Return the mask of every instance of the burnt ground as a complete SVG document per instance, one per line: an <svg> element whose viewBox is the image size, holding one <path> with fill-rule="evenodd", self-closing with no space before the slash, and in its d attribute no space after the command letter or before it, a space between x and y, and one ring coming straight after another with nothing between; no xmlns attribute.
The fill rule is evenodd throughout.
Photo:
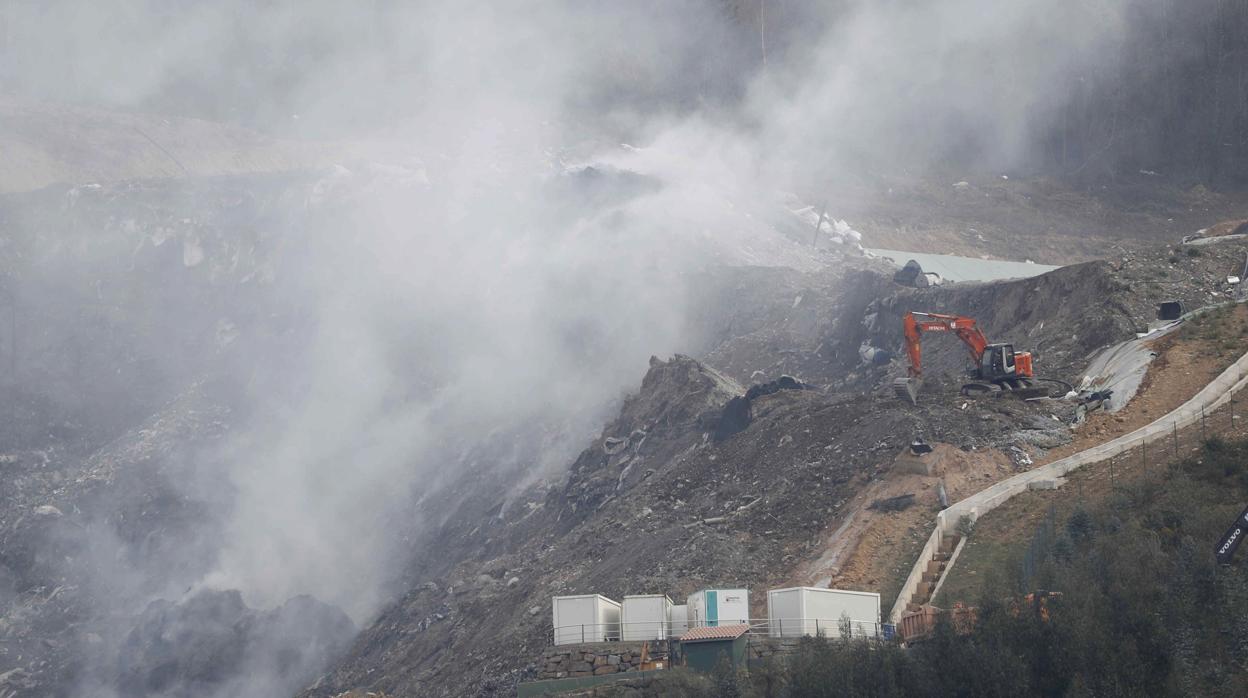
<svg viewBox="0 0 1248 698"><path fill-rule="evenodd" d="M312 663L281 679L283 687L308 683L313 672L331 668L307 696L374 687L399 695L507 695L549 639L549 596L568 592L683 594L707 585L740 584L754 589L755 614L762 614L763 589L788 583L837 542L828 538L875 492L906 486L889 474L897 453L916 435L989 461L966 471L988 482L1069 441L1061 406L956 399L964 352L957 343L926 343L929 377L916 407L895 402L887 386L904 365L865 366L857 353L863 340L896 352L900 312L911 309L965 313L981 319L990 336L1037 352L1039 372L1073 380L1094 351L1146 326L1157 301L1178 298L1191 308L1226 298L1225 276L1241 267L1245 247L1235 242L1209 246L1194 255L1171 244L1151 248L1115 235L1085 235L1071 258L1097 244L1106 259L1030 280L913 290L895 287L885 269L849 255L819 272L711 265L694 273L689 302L698 332L687 357L654 361L636 393L566 471L514 493L514 473L460 472L397 524L410 535L409 560L392 602L363 630L340 663L334 636L318 641ZM60 187L0 201L0 224L11 233L0 253L5 270L53 270L75 302L59 305L30 296L19 326L23 350L2 449L6 494L0 507L0 555L4 584L0 671L17 696L65 695L103 666L118 670L120 658L173 657L146 665L157 679L172 670L194 680L200 667L169 647L126 645L153 636L171 609L144 605L153 595L178 599L211 561L212 551L183 547L218 525L216 493L187 497L187 486L219 468L221 436L250 417L234 409L239 385L220 380L250 348L297 345L300 317L265 301L263 279L281 270L280 240L297 226L276 212L305 198L315 178L283 176L140 182L85 188ZM926 494L842 571L844 583L889 594L926 533L915 521L930 520L935 504ZM753 399L748 427L719 441L711 437L729 399L787 373L810 387ZM91 586L119 568L141 580L125 590ZM225 600L224 615L254 624L269 616ZM943 223L952 229L986 213L971 206ZM234 635L189 638L190 646L228 646ZM157 569L168 590L143 585L146 571ZM329 608L320 626L332 635L341 627ZM1154 226L1147 235L1168 240L1168 229ZM1020 250L1041 240L1019 233Z"/></svg>
<svg viewBox="0 0 1248 698"><path fill-rule="evenodd" d="M507 694L550 639L549 600L552 595L596 592L616 597L652 588L679 597L710 585L738 584L753 589L752 614L765 616L763 589L780 584L796 565L821 553L825 529L839 519L856 492L886 474L896 454L923 425L941 425L932 435L970 449L1016 443L1017 424L1033 417L1050 430L1046 408L999 400L981 410L961 410L955 405L932 405L905 410L889 399L805 390L783 391L756 400L749 428L716 444L708 429L731 394L721 376L690 358L654 362L635 402L658 407L636 413L628 407L577 460L566 483L530 493L511 507L511 513L457 536L448 531L428 544L432 549L464 551L467 559L445 575L422 582L361 635L351 656L310 695L330 695L360 686L397 694L446 695ZM611 455L610 451L627 436L625 451Z"/></svg>
<svg viewBox="0 0 1248 698"><path fill-rule="evenodd" d="M754 615L764 615L762 590L820 576L817 563L837 542L835 533L873 498L866 493L895 494L909 482L920 493L913 508L881 518L889 525L865 527L863 548L832 575L831 583L894 594L937 508L929 481L903 479L890 471L896 455L917 435L976 462L960 466L955 498L1018 471L1071 441L1069 404L963 399L956 394L964 351L954 342L929 347L932 367L917 407L895 401L887 385L905 366L866 366L857 359L856 346L864 338L896 351L890 330L906 306L981 315L991 336L1041 345L1039 365L1072 381L1096 350L1130 337L1154 318L1156 299L1179 297L1190 307L1225 298L1225 273L1241 261L1245 247L1230 242L1193 257L1165 248L1138 250L1112 262L1089 263L1030 280L906 291L870 271L845 273L842 291L797 274L745 269L735 277L733 327L706 354L706 363L683 357L653 362L639 392L625 404L619 416L575 462L567 479L536 487L510 502L487 524L475 516L456 517L417 546L432 551L460 550L464 560L433 576L417 561L410 591L362 633L348 659L305 696L327 696L358 687L404 695L503 695L532 671L531 662L550 640L549 597L557 594L602 593L615 599L626 594L666 592L677 598L706 585L751 587ZM781 391L755 400L748 428L719 442L713 436L724 405L751 383L774 379L778 367L814 367L808 390Z"/></svg>

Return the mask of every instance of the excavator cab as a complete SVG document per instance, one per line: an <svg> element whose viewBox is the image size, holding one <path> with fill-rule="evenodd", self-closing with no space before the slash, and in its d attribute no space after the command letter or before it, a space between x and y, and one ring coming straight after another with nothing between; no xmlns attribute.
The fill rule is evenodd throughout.
<svg viewBox="0 0 1248 698"><path fill-rule="evenodd" d="M1005 378L1011 378L1015 376L1017 368L1012 344L1002 343L986 345L982 356L977 377L983 380L993 381Z"/></svg>
<svg viewBox="0 0 1248 698"><path fill-rule="evenodd" d="M985 346L978 370L974 372L979 380L995 383L1006 383L1006 387L1016 389L1026 387L1029 379L1033 377L1031 352L1015 352L1012 345L1007 343L998 343Z"/></svg>

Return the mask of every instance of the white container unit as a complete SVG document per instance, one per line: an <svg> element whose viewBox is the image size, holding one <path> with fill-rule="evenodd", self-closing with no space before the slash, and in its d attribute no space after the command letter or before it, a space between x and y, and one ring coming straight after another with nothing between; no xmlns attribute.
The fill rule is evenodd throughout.
<svg viewBox="0 0 1248 698"><path fill-rule="evenodd" d="M621 640L628 641L662 640L668 637L670 610L673 604L669 597L661 595L629 595L624 597L621 609Z"/></svg>
<svg viewBox="0 0 1248 698"><path fill-rule="evenodd" d="M687 605L674 605L670 607L669 618L669 636L678 638L686 633L689 628L689 614Z"/></svg>
<svg viewBox="0 0 1248 698"><path fill-rule="evenodd" d="M877 593L805 587L769 590L768 604L769 634L774 637L814 636L821 633L830 638L842 638L842 624L848 620L852 637L874 637L880 629L880 597Z"/></svg>
<svg viewBox="0 0 1248 698"><path fill-rule="evenodd" d="M708 589L692 593L687 600L688 610L688 623L690 628L707 627L748 623L749 614L748 589Z"/></svg>
<svg viewBox="0 0 1248 698"><path fill-rule="evenodd" d="M601 642L619 639L620 633L621 607L619 603L597 594L590 595L560 596L552 598L553 614L554 644L559 645Z"/></svg>

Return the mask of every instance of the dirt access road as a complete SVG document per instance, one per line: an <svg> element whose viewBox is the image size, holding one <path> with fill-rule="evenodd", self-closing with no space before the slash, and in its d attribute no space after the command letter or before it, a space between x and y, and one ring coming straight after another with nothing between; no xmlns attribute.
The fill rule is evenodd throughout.
<svg viewBox="0 0 1248 698"><path fill-rule="evenodd" d="M912 562L931 533L933 514L938 511L937 484L943 475L950 502L958 501L1017 473L1009 456L994 448L970 453L946 444L936 444L940 465L933 475L903 474L889 468L881 479L862 486L858 494L845 505L845 512L824 533L821 556L798 567L788 584L877 591L889 601L895 596ZM1118 414L1093 413L1069 444L1044 452L1037 465L1051 462L1135 430L1184 403L1248 349L1248 306L1240 305L1217 310L1188 322L1186 326L1154 342L1156 355L1135 398ZM915 504L901 511L870 510L871 502L913 493Z"/></svg>
<svg viewBox="0 0 1248 698"><path fill-rule="evenodd" d="M938 484L943 477L949 501L956 501L1014 473L1010 457L996 449L968 452L947 444L933 444L935 469L932 475L899 472L891 467L884 477L863 488L846 505L847 514L825 533L822 556L797 568L791 578L792 585L825 587L877 591L883 596L896 595L904 576L906 562L917 555L930 532L928 528L934 512L939 511ZM914 493L914 504L900 511L887 511L869 508L873 502Z"/></svg>
<svg viewBox="0 0 1248 698"><path fill-rule="evenodd" d="M1160 469L1176 456L1198 451L1205 436L1212 434L1248 435L1248 420L1244 420L1244 407L1234 403L1208 415L1204 430L1198 424L1176 432L1174 442L1125 452L1111 460L1074 471L1067 476L1067 484L1058 490L1023 493L981 518L934 602L943 608L956 601L972 603L977 597L988 573L1006 569L1023 550L1052 507L1061 522L1084 500L1105 498L1124 485L1159 475ZM1117 415L1094 414L1073 443L1053 451L1046 462L1095 446L1152 422L1189 399L1248 349L1248 307L1241 305L1219 309L1156 343L1158 353L1136 398Z"/></svg>

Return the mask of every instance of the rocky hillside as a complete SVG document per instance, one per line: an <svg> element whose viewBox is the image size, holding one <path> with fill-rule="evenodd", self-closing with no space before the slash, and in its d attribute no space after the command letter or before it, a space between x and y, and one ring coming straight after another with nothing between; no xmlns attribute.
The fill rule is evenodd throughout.
<svg viewBox="0 0 1248 698"><path fill-rule="evenodd" d="M615 599L626 594L667 592L677 598L706 585L739 585L754 589L753 614L765 616L761 590L788 583L823 555L865 491L890 480L892 461L915 436L968 453L998 454L989 482L1069 441L1069 405L992 400L979 402L956 399L957 381L930 380L918 407L898 403L885 387L903 366L864 366L854 343L866 339L896 350L896 335L883 329L906 307L980 314L989 332L1020 343L1039 342L1049 369L1074 378L1095 350L1130 337L1154 318L1156 299L1179 298L1191 306L1214 300L1225 290L1225 272L1242 258L1244 248L1232 244L1202 256L1171 256L1170 249L1142 251L1118 262L1083 265L1024 281L905 291L872 272L851 273L842 286L775 270L747 269L726 272L736 314L703 362L690 358L654 359L638 390L562 480L504 499L485 522L473 511L450 516L448 524L421 540L409 591L363 632L348 657L306 696L330 696L357 687L404 695L505 695L531 672L550 635L549 598L559 594L602 593ZM863 587L887 593L896 589L912 561L902 551L895 568L869 578ZM958 372L965 352L951 342L932 351L936 371ZM812 385L776 381L778 367L811 367ZM906 534L916 547L929 532L918 525ZM753 375L755 398L740 406ZM446 551L457 551L461 562L448 562ZM732 366L731 379L712 366ZM934 496L919 506L935 510ZM1174 280L1157 289L1157 278ZM955 358L935 359L941 350Z"/></svg>
<svg viewBox="0 0 1248 698"><path fill-rule="evenodd" d="M66 186L0 198L0 225L11 232L0 252L10 330L0 344L0 378L15 397L1 429L5 489L0 524L5 606L0 670L14 696L70 695L84 686L125 694L266 695L287 691L322 697L357 688L418 695L508 694L549 642L549 596L580 592L684 594L710 584L752 587L757 615L767 587L833 577L887 595L898 586L935 503L936 478L897 480L890 470L898 452L918 436L951 453L946 481L952 494L1008 474L1070 439L1063 405L956 400L963 350L938 338L929 348L931 378L917 406L897 403L886 386L905 366L864 362L862 344L897 353L899 314L907 308L961 312L980 318L990 335L1038 351L1042 368L1073 379L1093 351L1147 325L1158 300L1176 298L1193 307L1225 297L1225 277L1243 264L1241 243L1149 249L1023 281L908 290L893 283L889 269L847 247L808 249L804 229L777 233L773 260L800 259L799 267L745 265L734 238L692 241L685 253L722 245L706 262L672 275L642 259L635 268L666 295L642 296L647 305L604 314L594 304L555 325L560 342L542 381L501 392L475 370L450 388L440 374L456 357L437 353L380 294L384 355L396 368L371 411L350 425L370 425L404 405L437 405L433 421L402 422L361 442L360 450L299 451L330 482L351 484L371 456L366 446L451 420L457 436L422 445L421 458L388 454L368 498L388 492L387 507L352 521L380 542L393 569L369 588L379 607L349 620L338 607L354 598L253 601L215 574L239 540L238 507L283 514L285 486L239 497L260 478L289 475L254 425L270 425L312 391L351 396L359 374L347 370L333 389L307 384L305 369L329 319L317 312L359 289L333 283L358 247L340 234L354 205L440 195L413 171L373 170ZM666 307L677 307L689 328L675 342L686 353L653 358L643 374L600 373L612 344L633 339ZM853 549L835 534L875 498L906 488L919 494L910 513L888 514L889 535L874 542L891 553L836 569ZM359 507L356 499L321 522L263 518L282 545L333 534ZM622 174L597 178L586 209L623 206L652 190ZM568 415L587 391L605 395L616 384L633 386L598 412ZM284 609L306 618L297 653L269 628L289 628ZM278 672L262 675L236 648L284 657ZM464 332L464 321L428 314L415 319L446 332ZM562 196L583 198L581 175L547 183ZM622 245L602 270L617 284L631 283L615 269L629 260ZM316 366L360 366L349 351ZM331 420L303 432L298 444L336 426ZM506 315L470 319L493 331ZM369 335L350 325L343 347ZM592 441L576 424L595 424Z"/></svg>

